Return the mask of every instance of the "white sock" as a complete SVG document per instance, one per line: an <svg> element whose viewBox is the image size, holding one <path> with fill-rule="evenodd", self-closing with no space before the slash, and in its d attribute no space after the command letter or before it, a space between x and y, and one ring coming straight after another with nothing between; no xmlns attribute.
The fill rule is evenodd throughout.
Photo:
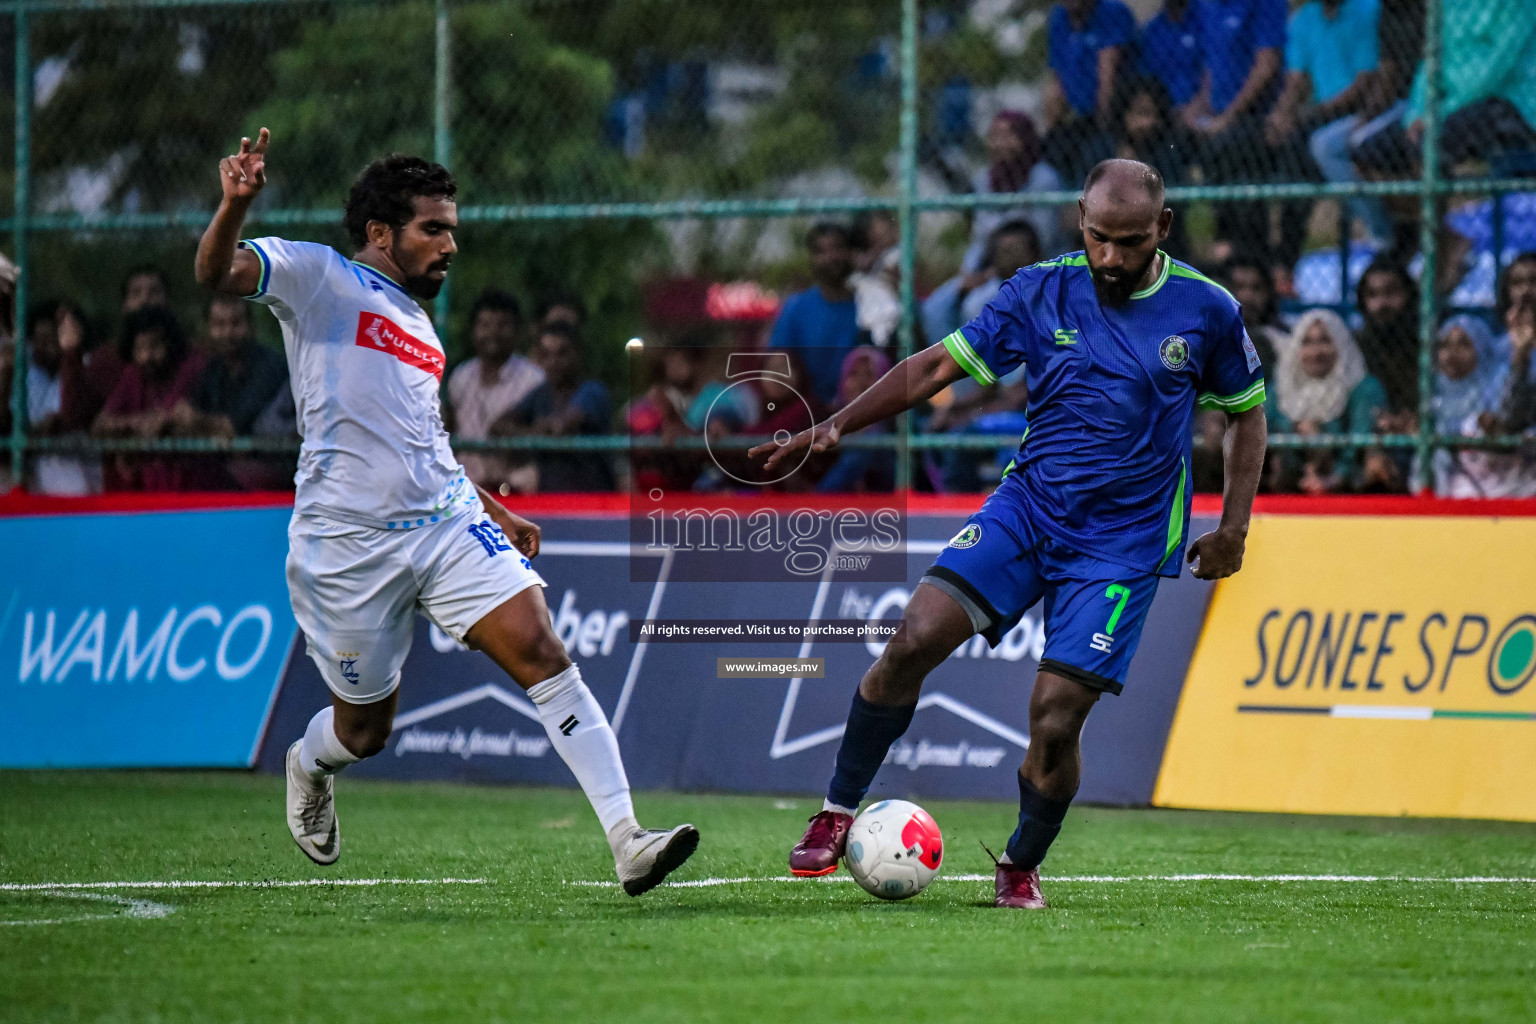
<svg viewBox="0 0 1536 1024"><path fill-rule="evenodd" d="M839 805L833 803L829 800L824 799L823 811L831 811L852 817L856 817L858 812L856 808L849 808Z"/></svg>
<svg viewBox="0 0 1536 1024"><path fill-rule="evenodd" d="M301 743L299 754L301 769L315 782L321 781L325 776L335 774L347 766L361 760L341 743L334 730L334 707L327 706L311 719Z"/></svg>
<svg viewBox="0 0 1536 1024"><path fill-rule="evenodd" d="M616 738L604 713L582 680L578 667L573 664L561 673L530 688L526 693L537 707L543 724L556 750L579 782L612 845L616 834L626 838L636 827L630 790Z"/></svg>

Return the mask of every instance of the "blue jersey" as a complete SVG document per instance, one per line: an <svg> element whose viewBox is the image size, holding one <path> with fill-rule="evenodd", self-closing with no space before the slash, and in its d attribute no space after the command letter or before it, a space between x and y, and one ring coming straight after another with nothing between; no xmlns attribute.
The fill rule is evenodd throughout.
<svg viewBox="0 0 1536 1024"><path fill-rule="evenodd" d="M1084 253L1079 252L1021 269L977 318L943 340L952 357L977 381L988 384L1021 365L1026 367L1028 427L1008 478L998 492L1016 495L1034 526L1081 553L1150 573L1177 577L1186 540L1190 495L1188 483L1195 407L1238 413L1262 404L1266 394L1258 356L1245 331L1238 304L1225 290L1191 268L1162 254L1160 278L1119 308L1100 304Z"/></svg>
<svg viewBox="0 0 1536 1024"><path fill-rule="evenodd" d="M1199 5L1191 8L1200 26L1200 40L1205 64L1211 79L1209 100L1212 111L1218 114L1225 112L1245 84L1255 62L1258 49L1284 49L1286 42L1286 20L1288 7L1286 0L1203 0ZM1267 112L1280 92L1282 76L1277 75L1249 110L1260 115Z"/></svg>
<svg viewBox="0 0 1536 1024"><path fill-rule="evenodd" d="M1199 12L1191 8L1182 22L1175 22L1166 10L1158 14L1142 30L1138 50L1141 69L1159 80L1165 88L1173 105L1180 108L1199 91L1205 64L1200 46ZM1196 6L1202 1L1194 0Z"/></svg>
<svg viewBox="0 0 1536 1024"><path fill-rule="evenodd" d="M1121 0L1096 0L1083 29L1074 28L1064 7L1059 3L1053 6L1048 17L1047 51L1049 65L1055 73L1064 95L1072 109L1079 114L1092 115L1098 104L1098 55L1108 47L1126 47L1134 43L1136 27L1134 15Z"/></svg>

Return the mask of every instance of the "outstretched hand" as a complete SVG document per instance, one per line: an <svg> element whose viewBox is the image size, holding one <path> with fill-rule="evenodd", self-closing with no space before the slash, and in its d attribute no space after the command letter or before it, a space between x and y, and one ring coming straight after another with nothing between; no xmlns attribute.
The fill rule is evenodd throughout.
<svg viewBox="0 0 1536 1024"><path fill-rule="evenodd" d="M748 450L749 458L756 460L767 456L763 466L764 470L771 470L791 455L809 448L816 453L824 452L836 447L840 440L840 429L830 419L801 431L782 444L777 441L766 442Z"/></svg>
<svg viewBox="0 0 1536 1024"><path fill-rule="evenodd" d="M222 159L220 163L222 191L227 199L252 200L266 184L265 157L270 137L268 129L264 127L259 130L257 139L254 144L247 136L242 138L239 152Z"/></svg>
<svg viewBox="0 0 1536 1024"><path fill-rule="evenodd" d="M1192 575L1201 580L1214 580L1229 577L1241 569L1245 547L1245 536L1238 531L1219 529L1201 536L1190 545L1185 559L1193 564Z"/></svg>

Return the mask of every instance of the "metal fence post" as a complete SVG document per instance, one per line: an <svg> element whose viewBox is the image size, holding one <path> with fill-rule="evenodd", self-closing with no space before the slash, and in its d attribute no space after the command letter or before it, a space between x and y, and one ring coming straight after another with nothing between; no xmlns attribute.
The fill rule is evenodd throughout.
<svg viewBox="0 0 1536 1024"><path fill-rule="evenodd" d="M900 63L900 119L899 123L900 171L898 214L900 237L900 273L899 292L901 311L898 338L901 359L913 354L915 344L915 257L917 225L914 203L916 195L918 130L917 109L917 41L918 13L917 0L902 0ZM897 429L901 441L897 450L895 481L898 490L907 490L911 485L910 441L912 432L912 414L904 411L898 418Z"/></svg>
<svg viewBox="0 0 1536 1024"><path fill-rule="evenodd" d="M435 30L433 127L434 161L446 167L450 166L452 145L451 126L451 113L450 18L447 0L434 0ZM446 349L450 302L450 280L446 278L434 301L433 312L434 326Z"/></svg>
<svg viewBox="0 0 1536 1024"><path fill-rule="evenodd" d="M32 105L32 73L29 48L29 16L26 2L19 2L15 10L15 138L13 256L18 269L13 301L14 317L13 337L15 358L11 397L12 429L9 444L14 485L19 488L25 484L25 460L28 421L27 382L26 307L28 302L29 266L27 247L28 218L30 210L30 137Z"/></svg>
<svg viewBox="0 0 1536 1024"><path fill-rule="evenodd" d="M1425 0L1424 94L1422 174L1420 200L1422 267L1419 282L1419 427L1416 445L1420 493L1432 490L1434 485L1435 426L1433 420L1433 354L1435 339L1436 292L1438 267L1437 257L1441 87L1440 76L1443 12L1442 0Z"/></svg>

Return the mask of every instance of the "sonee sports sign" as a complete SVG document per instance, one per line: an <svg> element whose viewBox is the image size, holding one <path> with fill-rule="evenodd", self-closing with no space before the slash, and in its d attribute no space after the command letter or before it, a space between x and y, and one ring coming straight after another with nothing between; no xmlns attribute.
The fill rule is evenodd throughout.
<svg viewBox="0 0 1536 1024"><path fill-rule="evenodd" d="M1220 585L1180 702L1155 799L1169 805L1295 812L1488 817L1536 821L1536 589L1505 585L1510 567L1536 565L1536 518L1258 518L1249 539L1243 572Z"/></svg>

